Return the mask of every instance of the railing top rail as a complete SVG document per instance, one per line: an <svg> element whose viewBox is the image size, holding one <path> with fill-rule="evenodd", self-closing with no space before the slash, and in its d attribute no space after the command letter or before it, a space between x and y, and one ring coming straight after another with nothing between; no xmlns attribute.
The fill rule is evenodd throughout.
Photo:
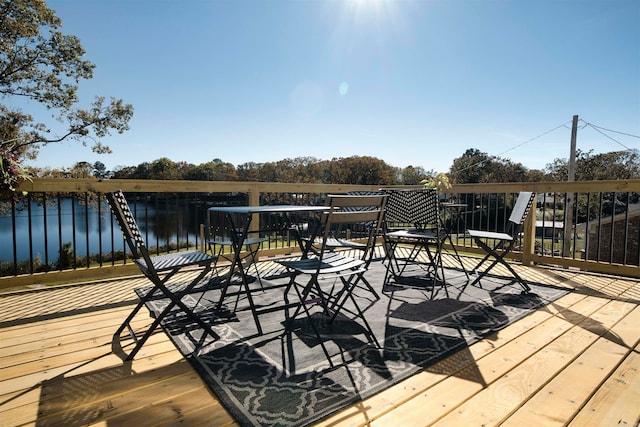
<svg viewBox="0 0 640 427"><path fill-rule="evenodd" d="M609 180L587 181L561 182L500 183L482 184L458 184L453 186L447 193L503 193L526 191L532 191L536 193L559 192L640 192L640 179L631 179L627 180Z"/></svg>
<svg viewBox="0 0 640 427"><path fill-rule="evenodd" d="M372 191L377 190L379 186L339 184L299 183L252 182L236 181L189 181L167 180L146 180L112 179L100 180L92 178L79 179L51 178L34 178L33 180L21 182L17 190L31 192L108 192L120 189L125 192L187 192L191 193L240 192L292 192L309 193L344 192L358 190L365 190Z"/></svg>
<svg viewBox="0 0 640 427"><path fill-rule="evenodd" d="M224 181L189 181L112 179L101 180L93 178L76 179L72 178L34 178L33 180L20 183L18 190L30 192L107 192L121 189L126 192L191 192L195 193L236 192L247 193L252 192L335 193L353 191L374 191L384 186L374 185L328 184L316 183L288 183L266 182ZM614 180L559 182L488 183L476 184L456 184L446 193L484 193L532 191L537 193L556 192L640 192L640 178L630 180ZM421 188L421 186L405 186L409 188Z"/></svg>

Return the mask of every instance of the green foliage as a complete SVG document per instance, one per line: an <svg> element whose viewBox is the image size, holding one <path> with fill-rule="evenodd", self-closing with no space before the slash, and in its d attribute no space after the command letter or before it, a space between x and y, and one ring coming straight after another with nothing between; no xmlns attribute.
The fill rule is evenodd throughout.
<svg viewBox="0 0 640 427"><path fill-rule="evenodd" d="M520 163L515 163L510 160L490 155L477 149L470 148L465 151L461 157L454 159L453 163L450 169L449 174L453 183L487 183L510 182L525 182L529 176L529 170Z"/></svg>
<svg viewBox="0 0 640 427"><path fill-rule="evenodd" d="M72 243L68 242L64 243L59 253L59 257L56 263L56 268L60 270L66 269L74 267L73 260L73 256Z"/></svg>
<svg viewBox="0 0 640 427"><path fill-rule="evenodd" d="M603 153L594 155L592 150L585 152L577 149L576 156L576 162L575 181L603 180L630 179L640 178L640 153L636 150L631 150ZM545 170L550 180L557 181L566 181L568 178L568 160L558 158L546 166Z"/></svg>
<svg viewBox="0 0 640 427"><path fill-rule="evenodd" d="M405 168L400 170L399 184L406 185L418 185L422 183L430 177L437 175L434 171L427 172L421 167L409 166Z"/></svg>
<svg viewBox="0 0 640 427"><path fill-rule="evenodd" d="M111 172L107 170L106 166L105 166L102 162L98 161L93 164L93 168L92 172L94 177L102 179L107 178L111 175Z"/></svg>
<svg viewBox="0 0 640 427"><path fill-rule="evenodd" d="M448 175L444 173L440 173L429 177L421 181L425 188L435 188L440 193L444 193L451 188L451 184Z"/></svg>
<svg viewBox="0 0 640 427"><path fill-rule="evenodd" d="M22 167L22 161L16 153L15 150L15 144L9 143L0 145L0 178L2 185L2 190L0 194L7 192L15 196L16 188L16 183L20 180L29 180L30 178L29 173Z"/></svg>
<svg viewBox="0 0 640 427"><path fill-rule="evenodd" d="M383 161L377 158L364 156L365 157L353 156L355 157L333 159L328 166L330 166L328 173L324 174L324 179L328 179L328 183L372 185L391 185L396 183L395 175L395 168L388 165Z"/></svg>
<svg viewBox="0 0 640 427"><path fill-rule="evenodd" d="M250 162L242 164L235 168L232 164L223 162L219 159L198 165L191 165L184 163L177 163L163 157L150 163L142 163L137 166L126 167L114 172L112 177L120 179L168 179L214 181L248 181L271 182L306 183L329 183L375 185L391 185L398 184L398 176L402 175L402 170L388 165L382 160L371 157L354 156L347 158L335 158L331 160L320 160L310 157L289 158L276 162L258 163ZM417 185L425 176L416 173L423 170L416 168L414 181Z"/></svg>
<svg viewBox="0 0 640 427"><path fill-rule="evenodd" d="M61 32L62 22L42 0L1 0L0 5L0 96L3 102L0 106L0 154L2 158L2 174L0 184L0 193L15 192L16 182L30 174L21 164L23 158L35 158L43 145L75 139L85 145L91 140L91 150L100 153L110 152L109 147L102 144L99 140L114 131L121 133L128 130L128 123L133 114L133 106L113 98L107 103L104 97L97 97L88 108L79 108L77 93L79 82L93 77L94 64L84 58L85 52L78 38ZM64 124L64 130L55 134L49 125L22 111L4 104L4 99L15 100L20 98L36 102L44 108L44 119L49 121L51 117Z"/></svg>
<svg viewBox="0 0 640 427"><path fill-rule="evenodd" d="M50 265L43 264L39 255L35 255L32 261L29 260L21 261L14 265L13 262L4 262L0 263L0 277L7 276L26 274L31 274L31 271L36 272L42 272L47 271L51 269Z"/></svg>

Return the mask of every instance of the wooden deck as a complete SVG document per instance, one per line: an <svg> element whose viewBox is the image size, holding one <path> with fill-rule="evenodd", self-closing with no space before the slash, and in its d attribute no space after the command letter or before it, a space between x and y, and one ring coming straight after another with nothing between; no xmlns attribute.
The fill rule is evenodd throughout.
<svg viewBox="0 0 640 427"><path fill-rule="evenodd" d="M519 267L524 276L536 281L555 284L576 290L544 308L390 388L321 422L323 426L419 426L561 425L588 426L637 425L640 420L640 282L620 277L587 274L579 271ZM132 362L125 363L111 351L112 334L130 310L135 298L133 289L147 284L147 280L138 277L126 279L0 295L0 426L45 425L192 425L225 426L237 425L162 331L156 332ZM136 322L141 327L151 322L145 312Z"/></svg>

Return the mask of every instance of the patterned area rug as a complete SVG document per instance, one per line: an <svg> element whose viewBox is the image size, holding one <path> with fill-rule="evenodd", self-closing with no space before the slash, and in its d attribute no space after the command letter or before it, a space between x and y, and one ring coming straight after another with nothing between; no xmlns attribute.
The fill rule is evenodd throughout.
<svg viewBox="0 0 640 427"><path fill-rule="evenodd" d="M532 292L522 295L520 286L510 286L506 280L495 278L482 279L482 288L465 286L466 279L460 271L444 270L448 284L446 290L437 286L435 296L431 298L431 282L414 280L407 286L388 286L382 293L382 285L385 269L381 262L373 262L367 276L381 298L377 301L368 290L357 290L359 304L382 348L372 346L361 323L340 314L331 324L319 311L308 318L303 315L296 320L296 331L284 334L284 309L259 316L264 333L259 336L251 312L241 309L247 306L245 298L228 297L222 310L214 310L221 292L212 285L205 283L183 300L212 323L221 339L215 340L206 335L177 311L172 312L162 323L166 333L199 373L210 388L241 425L262 426L308 425L407 378L443 358L510 324L565 294L566 290L543 284L531 284ZM273 270L252 284L254 301L263 308L276 307L283 302L283 286L287 281L280 271ZM156 313L167 303L162 298L146 304L152 313ZM314 331L319 331L321 343Z"/></svg>

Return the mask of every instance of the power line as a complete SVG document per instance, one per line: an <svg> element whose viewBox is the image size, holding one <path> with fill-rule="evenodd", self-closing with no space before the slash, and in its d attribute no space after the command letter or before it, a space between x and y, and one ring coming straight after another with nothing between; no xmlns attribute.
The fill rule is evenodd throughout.
<svg viewBox="0 0 640 427"><path fill-rule="evenodd" d="M609 139L615 142L627 150L631 150L632 149L628 147L619 141L602 131L603 130L620 134L632 137L640 138L639 136L612 130L604 128L597 126L585 121L586 122L584 122L586 126L590 126L592 128L597 132Z"/></svg>
<svg viewBox="0 0 640 427"><path fill-rule="evenodd" d="M500 153L496 156L490 156L488 159L480 161L476 163L459 170L455 172L456 174L470 169L481 165L487 161L493 159L513 150L536 140L562 127L566 127L567 124L572 122L569 121L555 127L542 133L537 136L525 141L510 148Z"/></svg>
<svg viewBox="0 0 640 427"><path fill-rule="evenodd" d="M533 138L519 144L509 149L498 154L497 156L501 156L504 154L513 150L536 140L562 127L566 127L567 123L570 123L568 122L560 125L541 134Z"/></svg>
<svg viewBox="0 0 640 427"><path fill-rule="evenodd" d="M627 133L613 130L598 126L595 125L591 123L585 122L586 124L591 126L592 127L607 131L612 132L619 134L636 138L639 138L640 140L640 136Z"/></svg>
<svg viewBox="0 0 640 427"><path fill-rule="evenodd" d="M560 128L564 127L570 129L568 125L572 122L569 121L562 124L542 133L539 135L514 146L500 153L496 156L491 156L487 159L475 163L455 172L456 174L484 164L488 161L499 157L515 149L525 145L538 139ZM592 128L596 131L620 145L627 150L631 150L631 149L619 141L603 132L604 131L616 133L622 135L640 139L640 136L601 127L580 119L583 125L580 129L584 129L588 126Z"/></svg>

